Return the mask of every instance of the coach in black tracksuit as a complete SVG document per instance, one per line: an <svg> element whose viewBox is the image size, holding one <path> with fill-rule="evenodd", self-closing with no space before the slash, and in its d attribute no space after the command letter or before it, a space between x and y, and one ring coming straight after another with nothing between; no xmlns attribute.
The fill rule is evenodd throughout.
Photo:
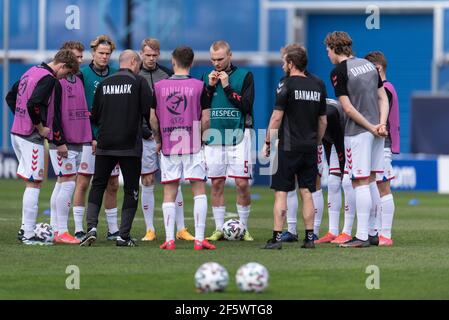
<svg viewBox="0 0 449 320"><path fill-rule="evenodd" d="M149 109L152 99L151 91L146 80L139 75L140 58L138 54L131 50L125 50L120 56L120 70L102 81L96 90L93 103L91 119L93 123L98 125L99 129L97 139L97 147L92 149L96 152L95 171L88 200L87 217L88 232L80 245L89 247L96 238L96 229L103 196L110 174L115 165L119 163L124 179L124 199L122 209L119 236L116 242L117 246L132 246L136 245L130 237L130 232L138 204L139 190L139 179L141 171L142 143L142 118L149 120Z"/></svg>

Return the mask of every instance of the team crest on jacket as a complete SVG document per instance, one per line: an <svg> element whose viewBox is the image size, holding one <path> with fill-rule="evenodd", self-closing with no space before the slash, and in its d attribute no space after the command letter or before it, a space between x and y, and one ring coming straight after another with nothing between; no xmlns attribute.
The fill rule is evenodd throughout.
<svg viewBox="0 0 449 320"><path fill-rule="evenodd" d="M88 164L86 162L82 162L80 165L81 169L86 170L88 168Z"/></svg>

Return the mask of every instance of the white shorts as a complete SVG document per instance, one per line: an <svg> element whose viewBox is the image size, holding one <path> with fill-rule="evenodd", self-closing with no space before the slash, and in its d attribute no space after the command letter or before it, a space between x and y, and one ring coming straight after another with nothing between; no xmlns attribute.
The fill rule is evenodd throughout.
<svg viewBox="0 0 449 320"><path fill-rule="evenodd" d="M321 178L326 164L325 166L326 163L329 170L329 173L334 173L341 174L341 171L339 165L338 155L337 153L334 145L332 145L331 150L330 158L330 162L331 163L327 164L327 160L326 153L324 149L323 145L318 145L317 152L317 158L318 174Z"/></svg>
<svg viewBox="0 0 449 320"><path fill-rule="evenodd" d="M245 129L243 140L238 144L234 146L210 145L205 145L205 154L208 178L212 179L229 177L230 178L237 178L252 179L251 144L251 130Z"/></svg>
<svg viewBox="0 0 449 320"><path fill-rule="evenodd" d="M385 172L376 174L376 181L389 181L395 178L392 165L392 155L391 148L384 148L384 171Z"/></svg>
<svg viewBox="0 0 449 320"><path fill-rule="evenodd" d="M76 175L81 161L81 152L70 150L68 150L68 157L66 158L57 155L57 150L52 148L49 152L52 165L56 176L58 177L63 176L68 177Z"/></svg>
<svg viewBox="0 0 449 320"><path fill-rule="evenodd" d="M88 145L87 146L83 146L81 158L81 162L78 170L78 174L86 176L90 176L94 174L95 164L95 155L92 154L92 146ZM111 176L119 176L120 172L120 168L118 163L111 173Z"/></svg>
<svg viewBox="0 0 449 320"><path fill-rule="evenodd" d="M345 136L345 142L347 169L351 179L369 178L371 173L383 173L384 169L384 155L383 151L384 145L384 138L376 137L369 132L365 132L354 136Z"/></svg>
<svg viewBox="0 0 449 320"><path fill-rule="evenodd" d="M142 139L143 143L142 164L141 175L146 175L155 173L159 168L158 163L158 156L156 150L156 144L154 140L155 139L151 140Z"/></svg>
<svg viewBox="0 0 449 320"><path fill-rule="evenodd" d="M329 173L332 173L341 174L340 165L337 152L334 145L332 145L331 150L330 160L329 169Z"/></svg>
<svg viewBox="0 0 449 320"><path fill-rule="evenodd" d="M164 184L180 181L183 177L184 180L199 181L206 181L206 172L205 159L203 150L201 150L197 153L178 156L177 155L171 156L166 156L161 153L160 163L161 175L161 183Z"/></svg>
<svg viewBox="0 0 449 320"><path fill-rule="evenodd" d="M26 140L17 135L11 134L11 139L12 145L19 163L17 170L17 176L27 181L34 181L39 182L43 180L44 174L44 167L45 163L44 158L44 146L42 145L33 143Z"/></svg>

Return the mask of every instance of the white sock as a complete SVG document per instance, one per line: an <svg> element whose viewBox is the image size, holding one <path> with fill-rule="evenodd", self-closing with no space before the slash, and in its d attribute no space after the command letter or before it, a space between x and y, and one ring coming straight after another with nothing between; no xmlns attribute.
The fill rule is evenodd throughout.
<svg viewBox="0 0 449 320"><path fill-rule="evenodd" d="M34 229L36 224L36 220L38 212L38 204L40 189L38 188L31 188L27 187L24 192L23 196L22 213L24 225L23 227L24 231L24 237L29 238L34 237L35 233L34 234Z"/></svg>
<svg viewBox="0 0 449 320"><path fill-rule="evenodd" d="M382 220L381 235L383 236L391 239L391 233L393 220L395 209L394 199L392 194L387 194L389 195L386 195L381 198L382 211Z"/></svg>
<svg viewBox="0 0 449 320"><path fill-rule="evenodd" d="M142 186L141 204L145 222L146 226L146 231L151 230L155 231L154 230L154 223L153 225L154 219L154 185L149 185L151 186Z"/></svg>
<svg viewBox="0 0 449 320"><path fill-rule="evenodd" d="M246 206L241 206L243 205L236 204L237 210L239 217L240 221L245 225L246 229L248 225L248 218L250 213L251 207L250 205Z"/></svg>
<svg viewBox="0 0 449 320"><path fill-rule="evenodd" d="M174 202L164 202L162 205L163 214L164 218L164 222L166 237L166 241L174 240L175 217L176 213L175 204Z"/></svg>
<svg viewBox="0 0 449 320"><path fill-rule="evenodd" d="M344 192L345 207L344 222L343 232L349 235L353 234L352 233L352 228L355 217L356 202L355 199L355 191L352 185L352 183L348 175L345 173L342 183L343 188Z"/></svg>
<svg viewBox="0 0 449 320"><path fill-rule="evenodd" d="M370 211L369 226L369 235L374 237L377 233L376 222L377 219L380 215L381 206L379 190L378 191L377 183L374 181L369 184L370 188L370 192L372 201L372 206Z"/></svg>
<svg viewBox="0 0 449 320"><path fill-rule="evenodd" d="M358 239L366 241L368 238L369 221L370 213L372 202L370 191L370 185L363 185L355 188L356 205L357 223L357 231L356 236Z"/></svg>
<svg viewBox="0 0 449 320"><path fill-rule="evenodd" d="M118 230L119 232L118 225L118 212L117 208L113 208L109 209L105 209L105 211L108 227L108 232L112 234L117 232Z"/></svg>
<svg viewBox="0 0 449 320"><path fill-rule="evenodd" d="M293 234L297 235L297 218L298 202L298 198L296 190L288 192L287 197L287 219L288 231Z"/></svg>
<svg viewBox="0 0 449 320"><path fill-rule="evenodd" d="M183 197L181 189L181 185L178 188L177 196L175 201L176 207L175 206L176 212L175 220L176 222L176 227L177 231L180 231L185 228L184 214Z"/></svg>
<svg viewBox="0 0 449 320"><path fill-rule="evenodd" d="M207 197L204 193L203 195L199 195L195 197L194 198L194 208L193 213L194 211L195 231L195 240L203 241L204 239L207 211Z"/></svg>
<svg viewBox="0 0 449 320"><path fill-rule="evenodd" d="M57 217L58 233L62 234L68 231L68 220L71 203L72 196L75 189L75 181L67 181L61 183L60 190L57 197L56 201Z"/></svg>
<svg viewBox="0 0 449 320"><path fill-rule="evenodd" d="M381 234L382 220L382 210L383 210L382 206L382 202L381 200L378 211L377 212L375 223L375 229L377 234L379 235Z"/></svg>
<svg viewBox="0 0 449 320"><path fill-rule="evenodd" d="M61 184L62 183L56 182L51 196L50 203L51 206L50 211L51 212L50 219L50 224L52 227L54 231L58 231L57 228L57 216L56 203L57 203L56 199L60 190Z"/></svg>
<svg viewBox="0 0 449 320"><path fill-rule="evenodd" d="M83 224L83 219L85 208L84 206L77 206L73 207L73 212L75 227L75 233L84 231Z"/></svg>
<svg viewBox="0 0 449 320"><path fill-rule="evenodd" d="M312 194L313 204L315 209L314 226L314 232L318 237L319 235L319 231L322 219L324 203L324 200L322 190L320 189L313 193Z"/></svg>
<svg viewBox="0 0 449 320"><path fill-rule="evenodd" d="M341 192L341 178L337 176L330 174L328 180L328 201L329 223L329 232L335 235L339 235L339 220L341 207L342 203Z"/></svg>
<svg viewBox="0 0 449 320"><path fill-rule="evenodd" d="M222 230L224 222L225 212L226 211L225 206L222 206L218 207L212 207L212 210L216 226L216 230Z"/></svg>

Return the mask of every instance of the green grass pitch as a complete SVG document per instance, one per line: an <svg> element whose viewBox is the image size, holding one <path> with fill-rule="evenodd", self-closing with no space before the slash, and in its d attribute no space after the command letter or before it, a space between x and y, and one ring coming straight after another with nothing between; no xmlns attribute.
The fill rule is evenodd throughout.
<svg viewBox="0 0 449 320"><path fill-rule="evenodd" d="M14 180L0 180L0 299L246 299L449 299L449 196L432 193L395 193L396 207L393 234L395 245L390 248L342 249L330 244L317 245L316 250L301 250L298 243L286 244L281 251L273 251L260 249L271 235L272 221L273 193L266 187L254 187L251 192L260 196L253 203L248 226L256 242L218 242L216 251L193 251L193 242L177 241L177 248L173 253L158 249L164 238L161 207L162 186L156 186L156 204L155 223L158 239L150 243L139 242L136 248L117 248L114 243L105 241L106 230L103 212L100 216L99 238L93 247L83 248L67 245L57 245L49 247L29 247L19 244L16 237L21 217L22 196L24 188L23 182ZM229 272L230 282L224 293L200 294L195 293L193 275L202 262L214 261L223 265ZM266 266L270 274L269 288L262 294L247 294L239 292L235 282L235 273L239 266L250 261L256 261ZM41 213L49 207L49 200L54 181L50 180L43 187L40 197L38 222L49 222L49 216ZM66 267L74 264L80 268L80 290L70 290L66 289ZM380 273L380 289L368 290L365 285L367 278L366 268L371 265L379 266ZM186 226L193 230L191 193L187 184L184 189ZM139 207L131 234L139 239L144 235L145 227L142 213ZM227 211L235 212L235 192L230 188L226 188ZM210 234L214 227L210 206L205 234ZM327 231L327 214L325 211L321 234ZM407 203L414 198L418 199L418 205L411 206ZM301 218L298 228L303 238L303 226ZM73 231L73 220L71 211L69 228ZM119 207L122 199L120 190Z"/></svg>

